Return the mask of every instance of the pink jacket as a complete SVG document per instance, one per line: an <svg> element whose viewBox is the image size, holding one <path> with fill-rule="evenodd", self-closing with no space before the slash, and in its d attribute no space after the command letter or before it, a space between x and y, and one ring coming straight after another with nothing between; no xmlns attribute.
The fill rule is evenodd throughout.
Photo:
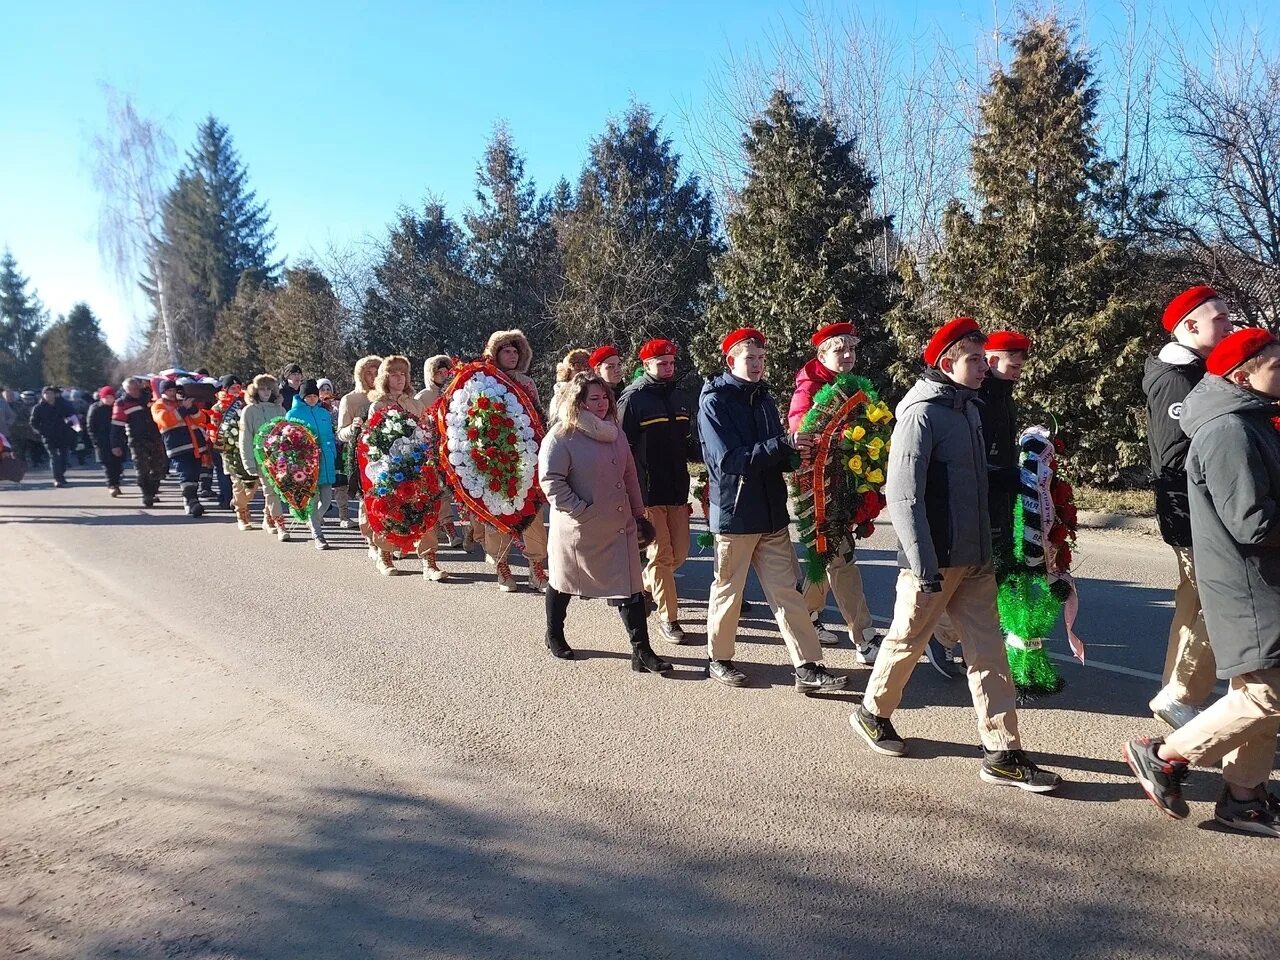
<svg viewBox="0 0 1280 960"><path fill-rule="evenodd" d="M806 363L796 375L795 380L796 386L791 399L787 415L789 428L793 432L798 431L804 416L813 405L815 395L822 387L833 382L836 375L815 358Z"/></svg>

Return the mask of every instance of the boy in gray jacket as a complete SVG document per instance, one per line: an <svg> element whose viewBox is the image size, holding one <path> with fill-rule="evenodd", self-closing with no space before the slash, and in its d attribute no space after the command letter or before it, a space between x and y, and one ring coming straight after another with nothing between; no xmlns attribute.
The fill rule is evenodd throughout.
<svg viewBox="0 0 1280 960"><path fill-rule="evenodd" d="M1035 766L1021 749L1017 725L1016 700L997 610L988 499L986 448L975 400L988 368L984 350L985 338L972 318L958 316L935 333L922 354L928 369L897 408L885 486L889 515L899 541L899 575L893 621L884 638L861 705L850 718L851 725L877 753L901 757L908 751L889 720L900 702L909 677L944 612L960 635L984 753L980 776L984 781L1047 793L1060 784L1060 776Z"/></svg>
<svg viewBox="0 0 1280 960"><path fill-rule="evenodd" d="M1125 744L1124 756L1151 800L1166 814L1178 820L1189 815L1180 787L1190 764L1207 765L1220 759L1224 785L1215 809L1215 820L1232 829L1280 837L1280 801L1267 791L1280 725L1280 419L1280 343L1266 330L1250 328L1229 335L1207 356L1207 375L1187 395L1179 420L1191 440L1186 461L1192 542L1203 610L1219 678L1230 680L1229 693L1183 725L1164 741L1144 737Z"/></svg>

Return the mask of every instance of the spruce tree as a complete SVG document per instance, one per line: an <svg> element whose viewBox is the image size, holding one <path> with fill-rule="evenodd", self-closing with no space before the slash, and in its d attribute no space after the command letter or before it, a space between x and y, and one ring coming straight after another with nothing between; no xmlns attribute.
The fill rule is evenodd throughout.
<svg viewBox="0 0 1280 960"><path fill-rule="evenodd" d="M105 340L96 317L86 303L76 303L65 317L61 317L43 334L41 346L41 361L44 382L92 391L108 381L116 360L115 355Z"/></svg>
<svg viewBox="0 0 1280 960"><path fill-rule="evenodd" d="M272 288L260 271L250 270L241 275L235 295L231 302L219 312L215 321L214 336L205 357L208 367L218 375L234 374L246 380L267 369L261 361L258 344L262 331L262 321L271 305Z"/></svg>
<svg viewBox="0 0 1280 960"><path fill-rule="evenodd" d="M0 384L21 389L37 389L40 385L41 374L40 353L40 335L47 321L47 314L38 294L28 290L28 280L19 270L16 259L7 248L0 260Z"/></svg>
<svg viewBox="0 0 1280 960"><path fill-rule="evenodd" d="M1157 329L1155 305L1130 283L1143 252L1102 231L1115 166L1104 158L1096 135L1098 92L1089 55L1071 41L1067 28L1053 16L1028 19L1013 40L1013 58L1008 70L997 70L980 104L980 127L972 145L972 178L979 205L975 212L954 201L944 216L945 247L931 260L930 271L942 313L974 315L986 330L1015 329L1032 337L1033 347L1021 389L1027 418L1048 418L1059 427L1072 450L1072 467L1097 482L1116 481L1125 468L1145 463L1140 382L1143 356ZM897 331L914 345L923 337L901 328Z"/></svg>
<svg viewBox="0 0 1280 960"><path fill-rule="evenodd" d="M312 264L304 262L285 271L283 284L271 291L269 304L261 319L258 336L259 359L267 371L279 370L290 363L299 363L308 376L327 376L339 383L346 374L349 364L342 337L344 316L342 307L327 278Z"/></svg>
<svg viewBox="0 0 1280 960"><path fill-rule="evenodd" d="M695 176L681 178L680 159L646 107L635 104L620 122L610 121L604 134L592 143L590 157L578 181L573 206L558 222L566 283L554 310L562 346L594 346L610 342L632 352L648 338L664 336L687 348L703 323L706 296L711 284L711 258L720 251L710 197ZM688 349L684 349L678 363L687 369Z"/></svg>
<svg viewBox="0 0 1280 960"><path fill-rule="evenodd" d="M711 307L698 350L700 364L707 372L721 366L718 342L725 332L745 325L760 329L768 337L770 365L781 385L815 354L809 337L819 327L834 322L853 322L861 337L859 369L879 382L891 352L879 321L889 302L890 280L872 263L872 246L882 239L888 221L871 210L871 191L875 181L857 155L854 139L844 136L834 121L808 112L785 90L777 89L762 114L753 120L743 142L748 178L726 223L731 249L715 263L720 296Z"/></svg>

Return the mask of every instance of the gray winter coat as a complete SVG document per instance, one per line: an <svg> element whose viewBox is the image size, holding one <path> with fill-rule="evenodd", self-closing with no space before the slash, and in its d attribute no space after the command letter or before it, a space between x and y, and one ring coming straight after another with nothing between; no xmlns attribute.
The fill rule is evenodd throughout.
<svg viewBox="0 0 1280 960"><path fill-rule="evenodd" d="M281 403L256 401L245 404L241 414L239 442L241 457L247 472L255 477L260 476L254 450L254 440L259 429L272 419L285 417L285 411Z"/></svg>
<svg viewBox="0 0 1280 960"><path fill-rule="evenodd" d="M976 400L977 392L940 379L941 375L930 373L916 383L897 408L887 468L885 492L889 516L900 544L899 562L922 580L939 578L942 568L987 565L992 559L986 452Z"/></svg>
<svg viewBox="0 0 1280 960"><path fill-rule="evenodd" d="M1220 679L1260 670L1280 667L1280 435L1270 418L1280 415L1280 406L1218 377L1207 376L1191 390L1183 404L1181 423L1191 440L1187 461L1193 552L1200 597Z"/></svg>

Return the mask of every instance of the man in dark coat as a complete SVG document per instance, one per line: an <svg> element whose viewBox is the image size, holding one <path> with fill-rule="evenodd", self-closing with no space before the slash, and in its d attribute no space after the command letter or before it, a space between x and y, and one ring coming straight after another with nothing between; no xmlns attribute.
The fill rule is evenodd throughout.
<svg viewBox="0 0 1280 960"><path fill-rule="evenodd" d="M821 665L821 649L816 630L798 589L799 569L790 535L784 472L792 468L793 459L808 454L813 438L803 433L787 433L764 378L766 337L758 330L744 327L725 336L721 346L729 370L706 383L700 396L698 427L708 474L710 511L709 526L715 538L715 574L708 605L707 634L709 653L708 676L728 686L745 687L748 678L732 664L745 581L749 570L754 567L795 667L795 686L802 691L843 689L847 679L829 674Z"/></svg>
<svg viewBox="0 0 1280 960"><path fill-rule="evenodd" d="M29 423L33 431L39 435L49 455L55 487L67 487L65 473L69 454L77 442L79 420L71 403L62 396L61 388L54 386L47 386L43 389L41 399L31 411Z"/></svg>
<svg viewBox="0 0 1280 960"><path fill-rule="evenodd" d="M1194 566L1185 463L1189 442L1179 420L1186 396L1205 374L1205 357L1230 331L1230 321L1225 304L1211 287L1197 286L1181 293L1165 309L1162 323L1173 339L1158 354L1147 359L1142 388L1147 398L1148 434L1157 519L1162 537L1173 548L1180 578L1174 594L1174 613L1169 633L1162 687L1149 705L1154 715L1176 729L1194 717L1216 685L1213 655L1202 613Z"/></svg>
<svg viewBox="0 0 1280 960"><path fill-rule="evenodd" d="M109 492L112 497L122 496L120 485L123 467L123 458L113 452L111 438L111 427L112 413L115 401L115 390L109 386L105 386L98 391L94 402L89 408L86 419L87 433L93 445L98 461L104 468Z"/></svg>
<svg viewBox="0 0 1280 960"><path fill-rule="evenodd" d="M638 352L645 372L624 390L619 405L619 418L632 450L648 518L655 528L655 538L648 550L648 562L643 572L644 585L657 606L660 635L668 642L680 644L687 638L680 625L675 573L687 557L690 543L689 460L701 461L701 450L695 427L693 403L684 391L674 384L676 344L662 338L648 341Z"/></svg>
<svg viewBox="0 0 1280 960"><path fill-rule="evenodd" d="M158 495L161 482L167 474L167 458L160 432L151 415L150 408L151 395L145 380L139 377L130 377L124 383L124 394L117 399L112 411L111 438L112 454L123 459L126 444L131 452L137 479L145 507L153 506Z"/></svg>
<svg viewBox="0 0 1280 960"><path fill-rule="evenodd" d="M1189 812L1180 790L1189 765L1208 766L1220 760L1224 785L1215 809L1215 820L1230 828L1280 838L1280 802L1267 791L1280 726L1280 429L1276 422L1280 389L1280 343L1267 331L1250 328L1229 335L1207 356L1207 376L1187 395L1180 419L1191 441L1186 462L1195 567L1202 590L1204 616L1216 659L1218 677L1230 681L1229 693L1171 734L1164 743L1148 737L1128 742L1123 753L1151 800L1169 816L1181 819Z"/></svg>

